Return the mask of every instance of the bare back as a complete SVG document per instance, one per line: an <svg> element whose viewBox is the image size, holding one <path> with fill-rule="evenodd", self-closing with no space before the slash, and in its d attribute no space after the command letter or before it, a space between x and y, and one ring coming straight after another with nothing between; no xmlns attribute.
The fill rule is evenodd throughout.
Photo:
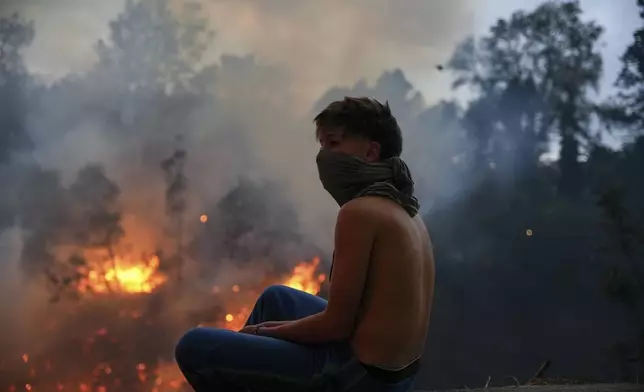
<svg viewBox="0 0 644 392"><path fill-rule="evenodd" d="M372 252L356 330L352 338L352 345L357 356L363 363L394 369L402 368L421 355L425 344L430 317L434 288L434 259L431 241L427 230L420 216L411 218L403 208L388 199L373 197L363 198L362 203L369 203L377 217L378 225L375 242Z"/></svg>

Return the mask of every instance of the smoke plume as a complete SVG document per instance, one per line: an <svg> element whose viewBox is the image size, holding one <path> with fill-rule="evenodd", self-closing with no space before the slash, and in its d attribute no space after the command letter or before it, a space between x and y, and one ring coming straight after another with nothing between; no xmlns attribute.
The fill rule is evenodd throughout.
<svg viewBox="0 0 644 392"><path fill-rule="evenodd" d="M0 266L3 298L19 298L0 302L0 312L15 321L2 327L0 350L20 363L0 364L9 371L11 385L54 385L60 379L125 375L117 382L152 382L146 366L168 364L173 343L181 331L200 323L219 324L242 320L260 287L283 282L317 293L324 281L337 207L319 184L314 159L317 148L312 121L313 114L331 100L348 95L367 95L389 100L404 130L407 146L434 140L432 150L448 161L458 153L454 108L448 104L429 110L424 99L402 73L429 70L448 56L468 19L465 0L448 2L363 0L320 2L203 0L199 1L151 0L117 2L64 0L60 1L4 1L0 15L18 14L34 22L35 40L22 51L30 80L22 85L27 109L15 114L33 142L33 148L15 151L0 173L3 187L12 190L0 196ZM435 181L445 184L423 150L411 147L406 155L416 173L421 199L433 199ZM54 373L36 379L33 373L54 368ZM139 263L130 269L114 272L134 259ZM79 369L92 364L97 366L83 375ZM152 296L126 296L126 292L147 293ZM82 347L81 354L68 352L71 346ZM455 176L455 172L441 170L442 176ZM168 285L191 278L189 284Z"/></svg>

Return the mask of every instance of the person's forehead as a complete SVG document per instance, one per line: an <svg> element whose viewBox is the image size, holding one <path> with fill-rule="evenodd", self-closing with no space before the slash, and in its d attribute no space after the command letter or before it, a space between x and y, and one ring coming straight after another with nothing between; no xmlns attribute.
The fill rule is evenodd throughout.
<svg viewBox="0 0 644 392"><path fill-rule="evenodd" d="M342 137L344 133L342 128L338 127L317 127L316 132L318 138L335 137Z"/></svg>

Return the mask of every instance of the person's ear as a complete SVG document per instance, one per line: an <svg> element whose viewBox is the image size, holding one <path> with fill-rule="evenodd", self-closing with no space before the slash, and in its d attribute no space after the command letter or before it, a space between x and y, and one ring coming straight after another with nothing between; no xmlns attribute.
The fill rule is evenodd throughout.
<svg viewBox="0 0 644 392"><path fill-rule="evenodd" d="M381 147L379 143L373 141L369 143L366 153L365 158L366 161L372 163L380 160L380 155Z"/></svg>

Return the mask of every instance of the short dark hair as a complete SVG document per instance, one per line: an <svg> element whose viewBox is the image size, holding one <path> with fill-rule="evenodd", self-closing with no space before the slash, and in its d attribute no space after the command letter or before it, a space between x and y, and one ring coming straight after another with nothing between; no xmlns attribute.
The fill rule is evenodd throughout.
<svg viewBox="0 0 644 392"><path fill-rule="evenodd" d="M313 119L316 126L316 135L319 139L320 129L329 128L340 128L344 135L362 137L380 144L380 159L387 159L393 157L399 157L402 153L402 134L396 118L392 114L387 101L384 105L375 99L364 97L346 97L342 100L336 101L331 103Z"/></svg>

